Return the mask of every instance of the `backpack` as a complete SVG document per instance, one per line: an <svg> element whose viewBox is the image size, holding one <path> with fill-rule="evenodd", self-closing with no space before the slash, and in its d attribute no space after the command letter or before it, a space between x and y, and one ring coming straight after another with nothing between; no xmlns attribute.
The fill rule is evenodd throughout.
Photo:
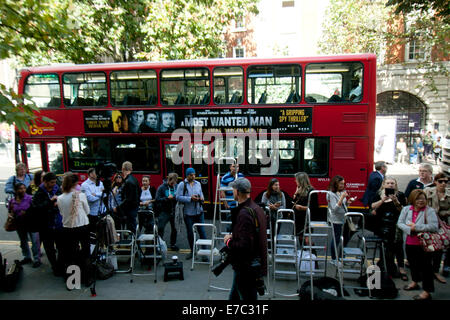
<svg viewBox="0 0 450 320"><path fill-rule="evenodd" d="M325 300L345 300L341 294L339 281L333 278L327 277L322 277L313 281L314 293L314 300L324 301ZM311 301L311 281L307 279L302 285L298 291L299 295L299 299L303 301Z"/></svg>

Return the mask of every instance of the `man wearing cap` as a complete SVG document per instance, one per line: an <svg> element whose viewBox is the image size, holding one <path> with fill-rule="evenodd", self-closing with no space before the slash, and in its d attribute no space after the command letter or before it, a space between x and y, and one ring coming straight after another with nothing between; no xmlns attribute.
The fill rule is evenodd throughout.
<svg viewBox="0 0 450 320"><path fill-rule="evenodd" d="M233 189L234 199L238 202L238 206L231 210L232 224L232 233L224 236L224 244L229 247L231 251L231 262L234 272L233 282L230 294L229 299L233 301L252 301L257 300L257 277L250 263L259 257L261 265L261 275L267 275L267 250L266 219L263 210L250 198L251 186L250 181L245 178L239 178L230 185Z"/></svg>
<svg viewBox="0 0 450 320"><path fill-rule="evenodd" d="M204 223L204 217L202 203L203 205L204 197L202 191L201 184L195 180L196 171L191 167L186 170L186 179L178 185L176 195L176 200L184 204L184 219L186 226L188 239L191 250L191 253L185 258L188 260L192 258L193 250L193 224L198 223ZM206 234L203 227L199 227L198 229L201 239L206 239ZM205 262L208 257L203 256L202 258Z"/></svg>

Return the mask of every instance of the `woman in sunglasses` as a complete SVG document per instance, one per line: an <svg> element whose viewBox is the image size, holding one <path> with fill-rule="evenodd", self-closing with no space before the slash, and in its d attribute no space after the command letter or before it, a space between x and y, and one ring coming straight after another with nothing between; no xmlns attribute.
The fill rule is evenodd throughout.
<svg viewBox="0 0 450 320"><path fill-rule="evenodd" d="M443 173L438 173L434 178L434 182L435 186L427 188L424 190L427 196L428 201L428 205L433 208L436 212L439 218L444 222L448 224L450 223L450 191L449 178ZM433 253L433 266L434 276L436 280L440 282L445 284L446 280L439 272L443 254L443 251L438 251ZM446 257L444 263L443 274L447 276L450 269L450 251L448 248L446 252Z"/></svg>

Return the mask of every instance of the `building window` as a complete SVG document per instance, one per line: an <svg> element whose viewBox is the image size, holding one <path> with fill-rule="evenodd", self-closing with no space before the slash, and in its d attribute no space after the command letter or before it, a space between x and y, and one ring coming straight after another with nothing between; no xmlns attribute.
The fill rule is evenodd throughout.
<svg viewBox="0 0 450 320"><path fill-rule="evenodd" d="M237 29L241 29L245 28L244 20L243 17L237 17L235 21L235 28Z"/></svg>
<svg viewBox="0 0 450 320"><path fill-rule="evenodd" d="M233 57L236 58L244 58L245 56L245 48L241 47L234 47L233 50Z"/></svg>
<svg viewBox="0 0 450 320"><path fill-rule="evenodd" d="M427 55L427 49L423 42L417 39L415 39L408 43L406 49L406 60L408 61L421 60L425 60Z"/></svg>
<svg viewBox="0 0 450 320"><path fill-rule="evenodd" d="M283 9L285 7L294 7L295 5L295 1L282 1L282 5Z"/></svg>

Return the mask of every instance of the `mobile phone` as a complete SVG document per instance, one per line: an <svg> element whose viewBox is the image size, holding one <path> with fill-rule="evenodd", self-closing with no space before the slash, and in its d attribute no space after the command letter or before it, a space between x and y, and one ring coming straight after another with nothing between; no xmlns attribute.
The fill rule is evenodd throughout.
<svg viewBox="0 0 450 320"><path fill-rule="evenodd" d="M394 195L395 191L395 189L391 188L385 188L385 192L386 196L390 195Z"/></svg>

